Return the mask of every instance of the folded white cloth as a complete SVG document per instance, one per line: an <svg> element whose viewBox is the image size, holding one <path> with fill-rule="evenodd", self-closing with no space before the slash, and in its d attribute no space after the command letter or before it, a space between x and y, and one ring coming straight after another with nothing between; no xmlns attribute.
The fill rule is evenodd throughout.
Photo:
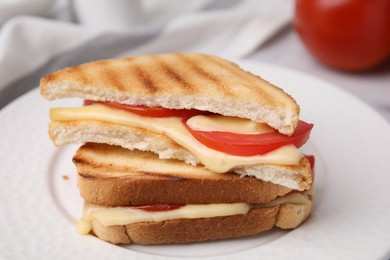
<svg viewBox="0 0 390 260"><path fill-rule="evenodd" d="M25 15L33 15L42 16L47 14L53 3L53 1L49 0L33 0L35 1L29 0L2 0L0 3L0 26L8 20L16 16Z"/></svg>
<svg viewBox="0 0 390 260"><path fill-rule="evenodd" d="M37 85L41 76L54 70L92 60L128 55L181 51L187 51L209 53L227 57L243 57L251 53L290 21L292 16L292 0L250 0L240 1L236 0L224 1L206 0L192 1L170 0L161 1L155 0L116 0L75 0L71 1L61 0L55 2L48 0L10 0L0 2L0 83L0 108L12 99ZM38 3L35 9L30 2Z"/></svg>

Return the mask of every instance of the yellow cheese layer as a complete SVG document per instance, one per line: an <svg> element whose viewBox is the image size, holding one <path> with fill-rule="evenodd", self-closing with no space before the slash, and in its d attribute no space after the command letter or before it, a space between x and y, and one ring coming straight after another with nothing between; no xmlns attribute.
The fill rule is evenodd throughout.
<svg viewBox="0 0 390 260"><path fill-rule="evenodd" d="M250 209L250 205L245 203L232 203L228 204L218 204L196 205L186 205L177 209L172 210L152 212L126 207L122 207L108 208L90 205L86 208L86 214L98 219L104 226L123 225L140 222L159 222L167 220L186 218L186 219L203 218L208 218L220 216L227 216L241 214L246 214Z"/></svg>
<svg viewBox="0 0 390 260"><path fill-rule="evenodd" d="M76 223L76 230L79 234L84 235L88 234L92 228L92 224L91 222L94 217L96 219L105 226L124 225L142 222L159 222L169 220L180 219L210 218L214 217L238 215L239 214L247 214L251 207L246 203L230 203L198 205L186 205L177 209L164 211L152 212L142 210L128 207L103 207L85 203L83 212L83 216L81 220Z"/></svg>
<svg viewBox="0 0 390 260"><path fill-rule="evenodd" d="M277 131L264 123L259 123L248 119L218 115L198 115L190 118L187 122L188 126L192 129L199 131L212 131L229 132L239 134L260 134Z"/></svg>
<svg viewBox="0 0 390 260"><path fill-rule="evenodd" d="M52 121L67 121L94 120L103 121L121 125L143 128L156 133L162 134L167 136L180 145L192 152L201 162L205 166L212 171L220 173L226 172L237 166L261 164L298 165L303 155L295 146L291 145L284 146L278 149L264 155L248 156L237 156L231 155L208 148L196 140L188 131L179 118L174 117L158 118L146 117L122 110L111 108L107 106L98 104L74 108L54 108L50 110L50 117Z"/></svg>
<svg viewBox="0 0 390 260"><path fill-rule="evenodd" d="M124 225L142 222L159 222L168 220L181 219L210 218L215 217L239 215L240 214L247 214L251 208L263 208L272 207L284 204L304 205L310 202L306 195L299 193L292 193L262 205L253 205L245 203L230 203L194 205L189 204L177 209L157 212L152 212L126 207L103 207L85 203L82 218L76 225L77 232L84 235L89 233L92 227L91 222L93 218L97 219L102 225L107 226Z"/></svg>

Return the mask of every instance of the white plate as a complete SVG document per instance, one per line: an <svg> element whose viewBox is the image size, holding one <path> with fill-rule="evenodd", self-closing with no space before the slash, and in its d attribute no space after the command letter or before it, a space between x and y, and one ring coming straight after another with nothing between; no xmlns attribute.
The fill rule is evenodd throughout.
<svg viewBox="0 0 390 260"><path fill-rule="evenodd" d="M37 89L30 92L0 111L0 168L1 172L0 191L0 255L6 259L28 259L117 258L121 257L166 258L173 256L189 257L206 256L223 259L253 257L293 259L376 259L389 259L390 252L390 128L388 123L362 102L324 81L287 69L242 60L243 67L282 87L296 99L301 107L301 118L315 124L311 138L305 150L316 154L317 160L316 171L317 193L315 210L309 220L296 230L285 232L276 229L254 237L188 245L146 246L129 245L125 247L115 246L101 241L91 236L78 236L74 230L74 221L80 216L82 203L77 191L76 174L71 159L75 146L60 148L54 147L47 136L48 110L53 105L72 105L81 101L64 100L49 103L41 98Z"/></svg>

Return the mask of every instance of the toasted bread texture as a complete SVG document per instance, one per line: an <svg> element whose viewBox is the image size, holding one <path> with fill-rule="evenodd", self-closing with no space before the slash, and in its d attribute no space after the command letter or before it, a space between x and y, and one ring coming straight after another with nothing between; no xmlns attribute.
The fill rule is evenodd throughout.
<svg viewBox="0 0 390 260"><path fill-rule="evenodd" d="M159 159L177 159L193 165L196 165L200 163L196 157L186 149L178 145L170 139L160 134L156 134L144 129L125 126L114 125L97 121L70 121L68 122L51 122L49 129L49 133L55 144L60 145L71 143L81 143L90 142L106 144L117 145L131 150L136 149L144 151L150 151L159 155ZM233 169L232 172L244 176L252 176L264 181L269 182L290 188L296 190L304 190L309 189L312 181L311 169L308 161L304 157L298 165L276 165L266 164L239 166ZM114 149L108 146L94 147L92 151L87 145L87 148L82 149L77 153L75 158L80 157L85 151L85 155L91 158L96 158L93 153L88 153L88 151L102 152L105 149ZM128 156L125 151L116 148L114 151L123 156ZM95 163L100 163L97 159Z"/></svg>
<svg viewBox="0 0 390 260"><path fill-rule="evenodd" d="M161 160L154 154L137 150L133 151L119 147L102 144L88 143L80 148L76 153L73 159L78 173L78 184L82 198L89 203L102 206L118 206L160 204L200 204L246 202L252 204L264 204L290 192L289 188L250 177L242 177L233 173L215 173L203 167L195 167L176 160Z"/></svg>
<svg viewBox="0 0 390 260"><path fill-rule="evenodd" d="M271 229L275 226L284 229L290 229L295 228L301 224L309 215L313 204L308 200L306 204L299 205L287 204L283 204L276 207L252 209L248 214L242 215L236 215L225 217L221 217L194 219L182 219L170 220L159 222L144 222L118 226L103 226L96 218L92 222L92 233L101 239L114 244L128 244L132 243L141 244L157 244L186 243L211 240L215 240L238 237L251 236Z"/></svg>
<svg viewBox="0 0 390 260"><path fill-rule="evenodd" d="M40 87L42 95L49 100L73 97L98 101L114 101L131 105L159 106L176 109L197 109L225 115L246 118L259 122L265 122L285 135L292 135L299 119L299 107L295 100L279 88L261 78L241 69L240 67L233 63L215 56L192 53L169 53L171 54L148 55L97 61L63 69L46 76L41 79Z"/></svg>

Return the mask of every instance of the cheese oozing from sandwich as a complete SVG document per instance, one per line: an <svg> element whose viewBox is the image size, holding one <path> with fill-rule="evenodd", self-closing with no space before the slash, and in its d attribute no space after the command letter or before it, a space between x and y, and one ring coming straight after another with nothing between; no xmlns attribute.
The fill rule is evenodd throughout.
<svg viewBox="0 0 390 260"><path fill-rule="evenodd" d="M260 205L256 205L245 203L229 203L207 204L191 204L185 205L176 209L163 211L148 211L131 207L106 207L94 205L87 203L84 204L83 215L81 220L76 223L76 231L79 233L84 235L89 233L92 226L91 222L93 218L97 219L102 225L107 226L126 225L135 223L146 222L159 222L178 219L188 219L207 218L238 215L243 214L247 214L251 209L273 207L284 204L301 205L305 205L312 202L311 201L307 194L297 193L291 193L276 199L268 203Z"/></svg>
<svg viewBox="0 0 390 260"><path fill-rule="evenodd" d="M167 136L180 145L192 152L200 160L203 165L212 171L219 173L227 172L237 166L261 164L294 165L298 165L304 155L293 145L287 145L263 155L247 156L240 156L232 155L211 149L202 144L192 136L183 124L182 119L177 117L171 117L157 118L141 116L124 110L112 108L108 106L100 104L93 104L93 105L71 108L52 108L50 111L50 117L52 121L65 121L94 120L103 121L121 125L143 128L156 133L163 134Z"/></svg>

